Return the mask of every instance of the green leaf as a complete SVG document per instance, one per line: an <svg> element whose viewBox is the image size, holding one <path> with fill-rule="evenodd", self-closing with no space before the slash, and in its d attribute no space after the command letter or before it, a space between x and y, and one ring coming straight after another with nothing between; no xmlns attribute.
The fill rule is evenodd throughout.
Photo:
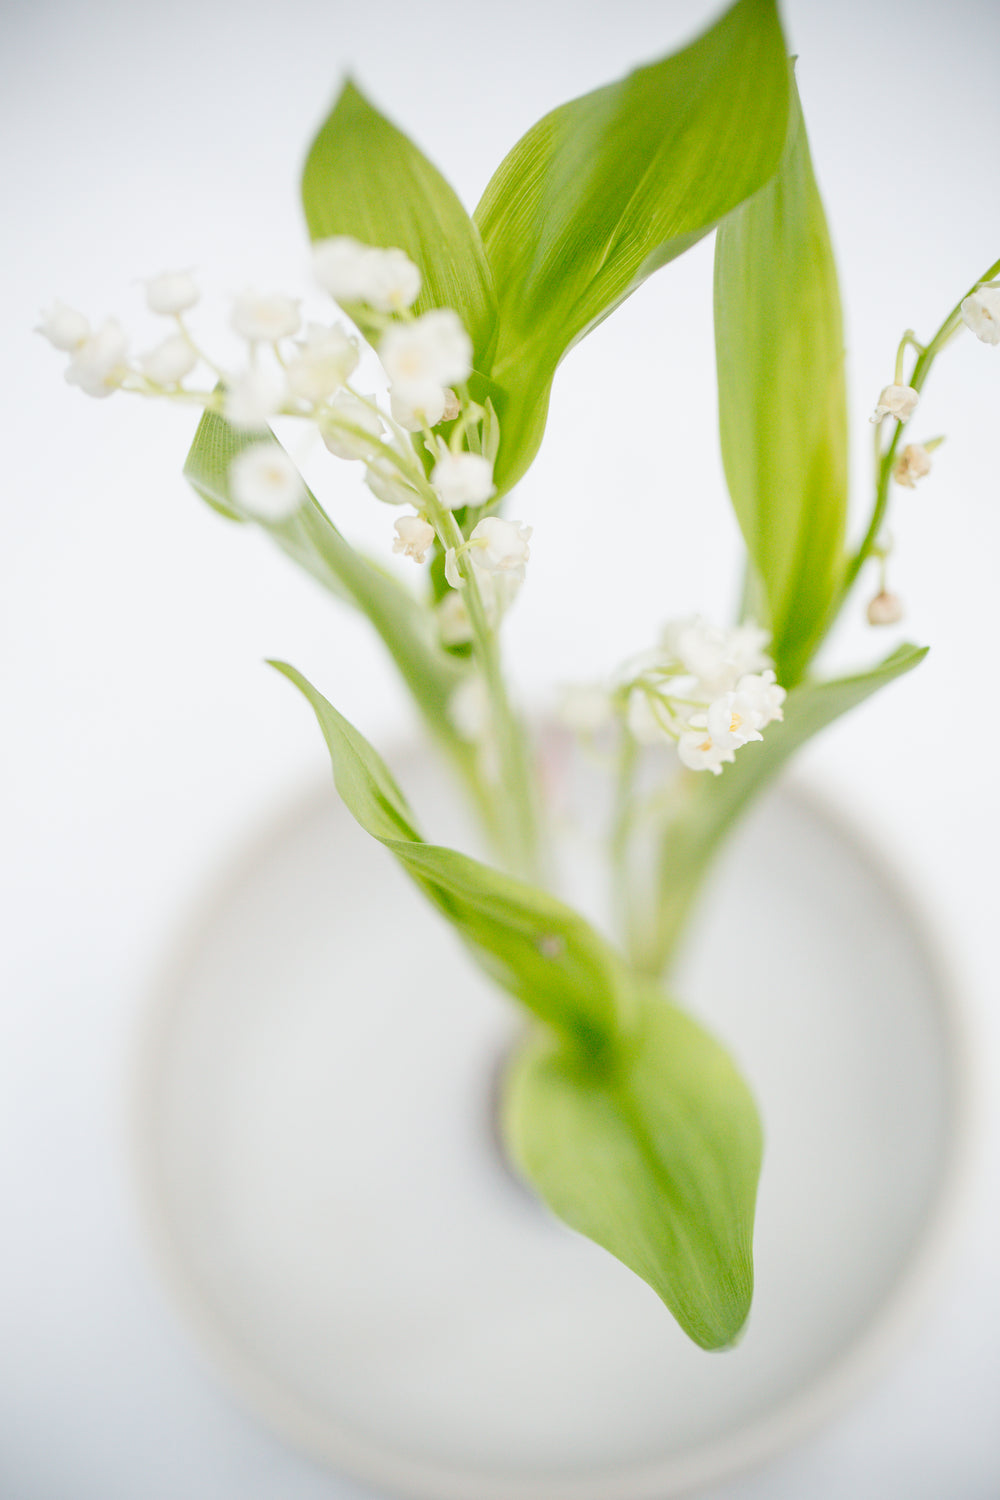
<svg viewBox="0 0 1000 1500"><path fill-rule="evenodd" d="M776 178L724 220L717 236L715 262L715 317L722 455L733 504L766 599L778 680L789 686L799 680L818 642L843 575L847 493L847 430L842 319L835 265L823 208L813 174L804 124L794 84L788 140Z"/></svg>
<svg viewBox="0 0 1000 1500"><path fill-rule="evenodd" d="M649 1283L695 1343L710 1349L732 1344L747 1318L753 1290L752 1233L762 1145L758 1116L749 1091L723 1048L690 1018L649 989L641 993L636 1026L609 1065L599 1068L547 1038L533 1040L515 1061L507 1080L503 1123L516 1163L557 1214L574 1228L598 1242Z"/></svg>
<svg viewBox="0 0 1000 1500"><path fill-rule="evenodd" d="M614 950L578 914L547 894L453 850L421 842L410 807L388 769L366 740L292 667L274 662L311 703L328 744L338 793L361 826L384 845L456 930L484 969L556 1033L532 1041L507 1079L505 1123L517 1161L557 1214L624 1261L654 1288L690 1336L707 1349L732 1343L746 1318L752 1293L752 1225L761 1150L760 1129L752 1098L727 1054L699 1025L663 1000L650 983L629 973Z"/></svg>
<svg viewBox="0 0 1000 1500"><path fill-rule="evenodd" d="M418 313L437 306L456 309L473 340L476 369L487 370L495 341L496 306L492 277L477 229L449 184L409 139L374 108L351 81L347 82L312 145L303 172L302 199L309 232L313 240L348 234L366 244L403 249L421 270L424 284L414 309ZM371 333L361 307L347 308L366 334Z"/></svg>
<svg viewBox="0 0 1000 1500"><path fill-rule="evenodd" d="M643 967L652 972L661 970L672 954L708 868L730 830L756 797L770 784L801 745L890 682L912 670L926 656L927 649L904 643L878 666L853 676L824 682L804 682L789 693L784 705L784 720L767 726L762 741L744 746L718 776L688 772L685 797L678 812L670 819L663 836L660 884L653 950L643 960Z"/></svg>
<svg viewBox="0 0 1000 1500"><path fill-rule="evenodd" d="M454 850L422 842L407 803L383 761L363 737L294 668L279 662L271 663L301 690L313 707L330 751L336 788L349 811L369 834L383 843L458 932L482 967L534 1014L591 1055L601 1051L613 1029L625 992L625 970L617 953L577 913L548 894Z"/></svg>
<svg viewBox="0 0 1000 1500"><path fill-rule="evenodd" d="M449 699L464 675L461 662L443 649L437 641L430 612L398 581L354 549L335 528L310 492L306 504L290 518L277 522L258 522L283 551L338 597L352 603L368 617L388 649L431 730L463 764L471 758L470 748L457 736L448 711ZM203 414L183 471L197 493L217 510L236 519L247 519L230 493L228 474L233 458L247 446L264 441L278 442L271 434L239 432L216 413Z"/></svg>
<svg viewBox="0 0 1000 1500"><path fill-rule="evenodd" d="M543 434L552 378L562 356L657 269L693 244L773 175L781 157L787 128L788 72L785 47L773 0L741 0L712 28L683 51L553 111L536 124L513 149L493 177L476 212L499 301L499 336L491 372L502 437L496 483L505 492L529 466Z"/></svg>

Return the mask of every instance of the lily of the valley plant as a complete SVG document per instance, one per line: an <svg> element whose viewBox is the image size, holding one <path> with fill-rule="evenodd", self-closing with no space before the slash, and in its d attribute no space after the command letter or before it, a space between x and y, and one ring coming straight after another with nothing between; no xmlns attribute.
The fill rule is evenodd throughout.
<svg viewBox="0 0 1000 1500"><path fill-rule="evenodd" d="M506 1074L503 1122L511 1156L557 1215L610 1250L650 1284L692 1339L708 1349L734 1342L752 1299L752 1231L763 1136L752 1096L721 1044L670 1000L660 986L709 863L738 818L804 740L918 663L925 651L909 644L847 678L817 680L811 662L863 573L871 625L894 623L902 608L887 586L886 516L893 488L926 483L938 437L920 433L920 393L938 354L964 325L988 345L1000 343L1000 261L971 286L926 343L907 330L874 405L875 467L871 521L857 544L847 542L847 433L841 317L834 263L784 39L771 0L741 0L687 49L554 111L529 131L497 168L473 217L414 144L347 83L310 149L302 183L316 279L337 305L325 321L304 326L294 297L241 291L230 316L244 352L234 369L201 346L195 331L199 285L186 269L153 275L144 290L164 337L135 359L118 321L97 326L59 302L43 315L42 332L69 357L67 379L93 398L123 390L204 408L185 471L193 487L221 516L262 527L290 557L369 619L478 812L495 853L491 864L424 841L404 794L374 749L292 666L275 663L311 702L328 745L338 790L353 816L398 862L488 971L536 1020ZM716 229L714 297L721 439L726 479L748 553L743 611L731 626L679 618L610 682L581 684L560 705L563 715L612 765L617 789L608 849L622 911L619 947L546 888L546 810L536 775L536 750L510 695L499 652L503 618L530 579L531 521L505 502L539 450L554 372L568 351L651 274ZM270 428L275 417L313 424L330 453L330 486L341 463L361 465L374 501L398 507L393 550L412 561L412 587L343 538ZM380 400L355 381L362 339L378 354L389 390ZM636 771L650 756L671 795L647 798Z"/></svg>

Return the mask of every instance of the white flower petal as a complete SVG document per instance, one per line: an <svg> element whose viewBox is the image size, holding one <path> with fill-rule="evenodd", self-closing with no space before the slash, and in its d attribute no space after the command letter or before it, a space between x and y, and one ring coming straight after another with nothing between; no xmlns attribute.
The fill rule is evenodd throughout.
<svg viewBox="0 0 1000 1500"><path fill-rule="evenodd" d="M140 366L149 379L159 385L173 385L184 379L198 364L198 355L183 335L178 333L170 336L140 359Z"/></svg>
<svg viewBox="0 0 1000 1500"><path fill-rule="evenodd" d="M42 321L36 328L53 346L61 351L72 353L83 345L91 335L89 320L81 313L57 299L48 310L41 314Z"/></svg>
<svg viewBox="0 0 1000 1500"><path fill-rule="evenodd" d="M306 493L302 480L290 458L276 443L262 442L247 447L231 463L229 469L230 492L236 504L256 519L275 522L285 519L299 509L306 499Z"/></svg>
<svg viewBox="0 0 1000 1500"><path fill-rule="evenodd" d="M251 342L274 342L297 333L300 325L299 301L277 294L260 295L252 291L246 291L235 298L230 323L235 332Z"/></svg>
<svg viewBox="0 0 1000 1500"><path fill-rule="evenodd" d="M149 310L158 315L176 315L193 307L200 299L200 291L190 271L171 271L161 273L146 280L146 299Z"/></svg>
<svg viewBox="0 0 1000 1500"><path fill-rule="evenodd" d="M482 504L495 494L492 476L492 464L483 456L466 452L455 454L445 451L440 456L430 476L431 484L445 508L452 510L468 505Z"/></svg>
<svg viewBox="0 0 1000 1500"><path fill-rule="evenodd" d="M985 283L961 303L962 320L978 339L987 344L994 345L1000 344L1000 283Z"/></svg>

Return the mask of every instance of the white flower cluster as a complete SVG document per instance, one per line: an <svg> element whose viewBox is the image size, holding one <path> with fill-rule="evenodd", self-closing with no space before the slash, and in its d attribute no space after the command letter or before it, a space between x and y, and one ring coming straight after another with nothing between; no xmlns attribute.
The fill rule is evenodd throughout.
<svg viewBox="0 0 1000 1500"><path fill-rule="evenodd" d="M660 646L625 674L624 680L609 693L594 687L577 688L564 699L563 719L580 732L594 734L611 721L616 710L623 713L629 734L642 745L667 740L676 744L681 762L690 769L720 774L723 764L733 762L736 750L752 741L762 739L761 731L770 723L782 719L785 690L778 684L767 653L768 633L750 622L725 630L697 616L675 620L665 627Z"/></svg>
<svg viewBox="0 0 1000 1500"><path fill-rule="evenodd" d="M364 463L367 488L382 502L414 509L396 523L393 550L422 564L437 536L448 550L447 579L457 593L441 605L440 630L450 644L469 638L471 624L462 591L474 576L488 618L496 624L524 576L530 528L492 516L478 521L467 540L445 513L484 506L494 497L495 418L488 440L486 410L471 400L466 386L473 369L473 344L457 313L448 308L411 312L422 286L421 271L401 249L367 246L348 236L335 236L314 246L314 270L319 283L369 330L389 382L388 410L350 383L360 358L359 338L341 323L302 325L301 302L282 294L245 290L234 298L229 326L249 347L243 368L229 372L200 349L183 318L201 299L190 271L166 271L145 282L148 311L174 321L170 335L135 361L129 358L126 331L112 318L94 331L84 315L58 301L43 316L38 330L70 357L67 379L94 397L106 397L116 389L201 403L242 432L264 434L275 416L296 416L313 422L334 457ZM304 484L286 453L269 439L247 446L229 468L233 501L252 517L271 524L292 515L308 498ZM212 376L209 388L197 389L184 383L200 365ZM468 553L474 572L463 576L457 558ZM435 430L443 421L453 424L447 439Z"/></svg>

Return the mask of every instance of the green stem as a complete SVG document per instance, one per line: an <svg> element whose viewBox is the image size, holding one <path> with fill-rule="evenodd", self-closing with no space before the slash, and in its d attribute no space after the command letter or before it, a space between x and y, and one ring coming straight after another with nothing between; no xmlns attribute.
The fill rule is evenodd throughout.
<svg viewBox="0 0 1000 1500"><path fill-rule="evenodd" d="M528 880L539 882L541 874L534 768L525 729L511 705L501 665L498 639L488 620L473 563L466 552L457 559L464 582L463 594L472 630L473 652L486 686L500 767L503 802L501 822L505 836L506 853L513 871ZM453 514L442 506L429 485L423 498L428 516L444 548L462 548L465 539Z"/></svg>
<svg viewBox="0 0 1000 1500"><path fill-rule="evenodd" d="M889 445L877 463L875 500L869 526L861 543L848 566L840 592L835 601L824 635L833 623L864 564L873 551L888 508L890 482L903 424L897 422ZM935 358L961 325L961 303L981 284L1000 274L1000 260L996 260L955 304L931 340L918 354L909 383L917 391L922 390Z"/></svg>

